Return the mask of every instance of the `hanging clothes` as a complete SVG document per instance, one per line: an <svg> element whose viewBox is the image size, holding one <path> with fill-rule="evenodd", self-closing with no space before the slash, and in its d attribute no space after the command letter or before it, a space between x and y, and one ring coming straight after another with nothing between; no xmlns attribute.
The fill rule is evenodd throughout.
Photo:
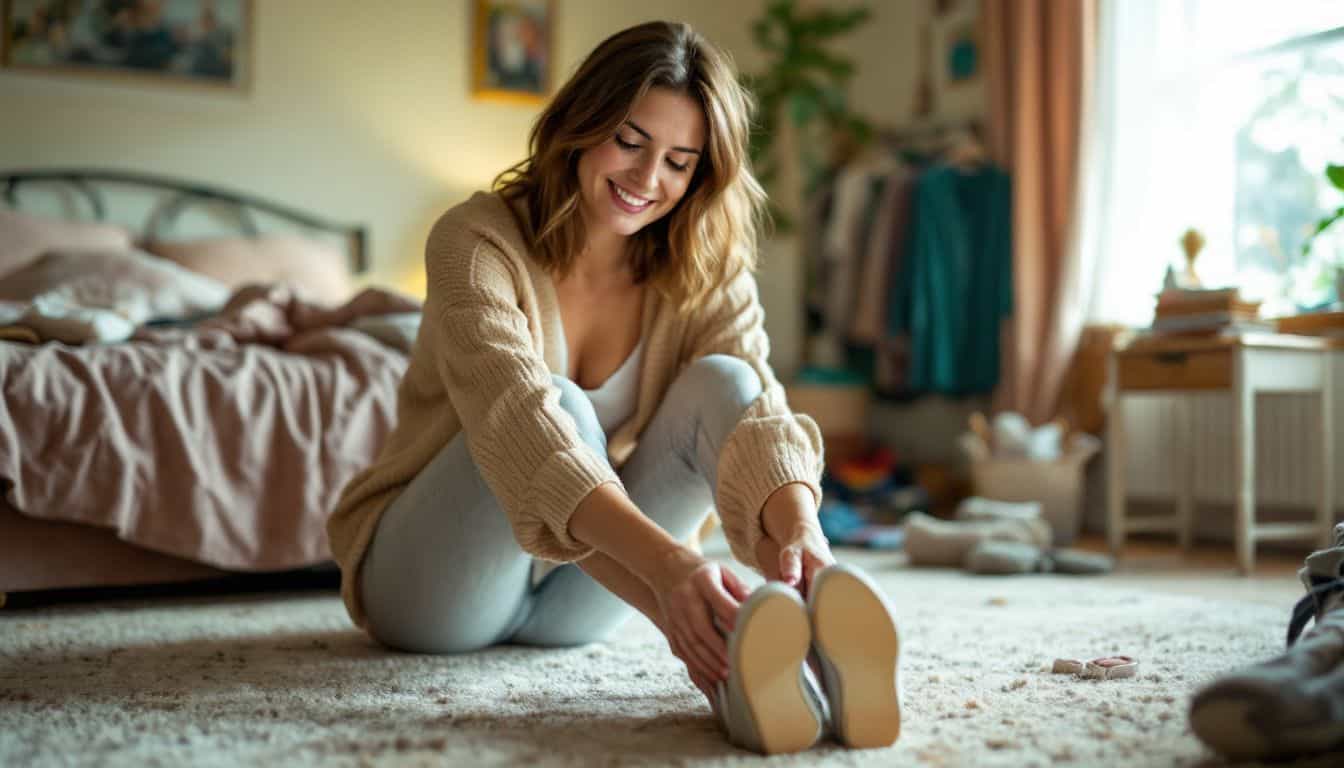
<svg viewBox="0 0 1344 768"><path fill-rule="evenodd" d="M915 189L902 272L889 291L888 331L892 335L909 334L908 388L914 392L933 392L958 396L988 393L997 385L1000 365L1000 326L1012 308L1011 253L1011 195L1009 175L988 164L969 170L946 165L934 165L922 174Z"/></svg>
<svg viewBox="0 0 1344 768"><path fill-rule="evenodd" d="M826 245L834 203L834 170L829 170L827 176L803 202L800 230L804 276L804 302L806 314L806 332L809 337L823 328L825 320L827 266L825 257Z"/></svg>
<svg viewBox="0 0 1344 768"><path fill-rule="evenodd" d="M826 365L842 364L843 348L855 309L855 295L860 286L877 204L888 176L902 167L900 160L884 150L871 151L838 170L830 182L829 202L821 238L817 274L820 279L809 288L809 304L818 308L821 321L817 339L822 345L818 352L823 359L813 361Z"/></svg>
<svg viewBox="0 0 1344 768"><path fill-rule="evenodd" d="M911 187L916 175L903 164L880 181L880 188L874 196L874 218L867 238L866 251L856 295L848 335L854 344L877 345L886 334L886 305L891 275L899 274L909 210Z"/></svg>
<svg viewBox="0 0 1344 768"><path fill-rule="evenodd" d="M860 269L859 260L870 217L873 175L865 168L847 168L836 179L834 205L826 239L826 258L830 266L826 305L827 327L837 337L842 337L852 311L855 286Z"/></svg>
<svg viewBox="0 0 1344 768"><path fill-rule="evenodd" d="M909 390L907 380L910 340L906 332L893 333L888 330L888 297L892 285L902 276L914 189L919 175L915 168L905 165L889 176L878 211L850 333L850 340L857 348L851 358L858 360L870 379L875 393L886 400L905 397Z"/></svg>

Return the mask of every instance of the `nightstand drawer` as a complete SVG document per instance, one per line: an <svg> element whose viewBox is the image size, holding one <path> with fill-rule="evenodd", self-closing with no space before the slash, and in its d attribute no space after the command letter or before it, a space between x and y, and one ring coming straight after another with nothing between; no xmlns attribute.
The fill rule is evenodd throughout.
<svg viewBox="0 0 1344 768"><path fill-rule="evenodd" d="M1126 390L1187 389L1222 389L1231 387L1233 371L1232 349L1194 352L1174 351L1153 351L1121 353L1116 361L1119 387Z"/></svg>

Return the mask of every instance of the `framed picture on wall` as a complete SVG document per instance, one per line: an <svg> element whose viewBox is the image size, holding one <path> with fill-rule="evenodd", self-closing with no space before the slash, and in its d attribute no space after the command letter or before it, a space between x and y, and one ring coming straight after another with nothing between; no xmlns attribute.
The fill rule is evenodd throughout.
<svg viewBox="0 0 1344 768"><path fill-rule="evenodd" d="M472 81L471 91L474 98L532 104L543 103L549 93L553 76L553 31L555 20L555 0L474 0Z"/></svg>
<svg viewBox="0 0 1344 768"><path fill-rule="evenodd" d="M28 71L77 76L95 76L151 82L195 85L244 91L248 86L253 0L0 0L0 23L3 27L0 60L5 67Z"/></svg>
<svg viewBox="0 0 1344 768"><path fill-rule="evenodd" d="M931 37L931 56L930 69L935 106L938 112L953 112L960 113L972 108L983 88L980 30L980 10L978 0L939 0L929 29Z"/></svg>

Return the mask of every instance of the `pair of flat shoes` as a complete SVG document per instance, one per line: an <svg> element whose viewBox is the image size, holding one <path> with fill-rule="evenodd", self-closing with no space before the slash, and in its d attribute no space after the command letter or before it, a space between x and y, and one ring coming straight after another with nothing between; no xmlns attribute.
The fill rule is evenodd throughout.
<svg viewBox="0 0 1344 768"><path fill-rule="evenodd" d="M794 753L811 748L830 732L845 746L859 749L891 746L899 736L901 723L897 675L899 641L894 618L880 590L865 574L850 566L834 565L817 573L806 604L792 587L774 581L757 589L739 609L735 630L728 636L729 678L718 685L716 711L733 744L764 754ZM818 680L807 660L814 659L823 679Z"/></svg>

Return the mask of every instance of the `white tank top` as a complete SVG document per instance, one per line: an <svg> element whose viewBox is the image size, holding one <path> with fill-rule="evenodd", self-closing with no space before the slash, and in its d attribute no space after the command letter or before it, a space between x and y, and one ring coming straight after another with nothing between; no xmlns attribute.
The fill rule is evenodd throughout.
<svg viewBox="0 0 1344 768"><path fill-rule="evenodd" d="M600 424L605 434L609 437L616 428L632 417L635 411L638 391L640 363L642 359L643 338L617 370L597 388L583 390L593 405ZM562 366L562 370L568 370L568 350L566 347Z"/></svg>

